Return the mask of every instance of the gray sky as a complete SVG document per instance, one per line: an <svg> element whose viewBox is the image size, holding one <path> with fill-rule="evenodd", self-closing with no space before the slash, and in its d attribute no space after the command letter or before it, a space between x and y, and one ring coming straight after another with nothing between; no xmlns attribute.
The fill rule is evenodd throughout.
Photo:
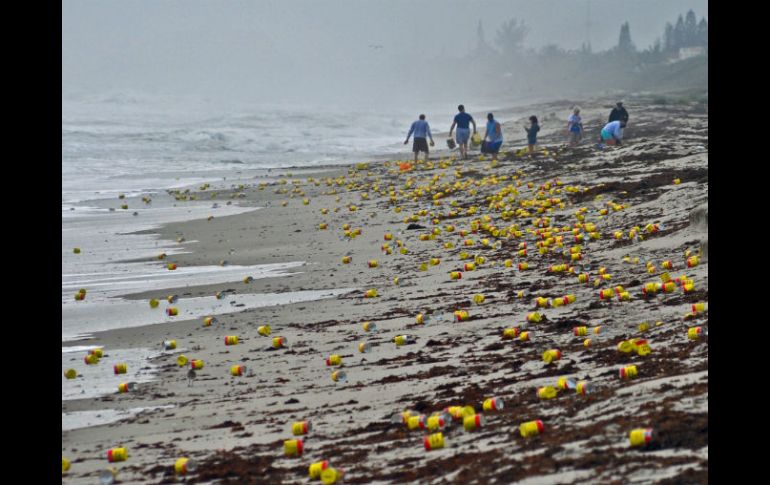
<svg viewBox="0 0 770 485"><path fill-rule="evenodd" d="M475 46L477 21L482 20L488 43L493 43L497 27L512 16L524 21L530 29L526 44L536 48L552 42L566 49L578 49L586 39L587 0L467 0L463 1L441 0L299 0L231 1L67 0L62 2L62 95L109 92L166 93L268 99L301 99L305 96L331 94L345 91L362 97L397 91L407 77L419 80L424 59L465 55ZM628 20L636 47L645 48L661 36L665 25L692 7L698 18L707 16L707 0L590 0L591 22L590 37L594 51L608 49L617 43L620 25Z"/></svg>

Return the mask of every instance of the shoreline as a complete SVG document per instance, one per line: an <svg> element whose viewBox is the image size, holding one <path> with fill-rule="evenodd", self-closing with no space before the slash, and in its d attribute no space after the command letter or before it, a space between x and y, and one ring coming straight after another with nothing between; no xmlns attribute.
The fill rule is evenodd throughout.
<svg viewBox="0 0 770 485"><path fill-rule="evenodd" d="M421 209L447 211L447 203L438 208L425 199L410 200L398 194L402 213L394 213L387 194L391 185L399 191L410 176L422 186L431 175L441 173L453 183L453 170L462 170L464 180L482 181L489 174L512 175L523 169L523 179L539 185L555 178L590 188L591 197L556 195L575 204L555 213L560 227L575 222L572 213L584 204L594 212L602 203L590 203L595 195L629 202L631 207L601 223L602 240L587 244L592 266L611 265L614 282L639 293L639 283L653 280L638 266L620 262L624 253L637 253L658 263L663 256L678 261L676 275L681 274L681 248L692 248L700 236L687 230L688 211L707 198L707 153L693 148L707 143L707 121L680 106L645 107L626 102L632 115L628 145L601 153L593 149L590 134L579 148L530 161L508 155L526 135L507 137L498 167L472 160L441 169L432 152L433 167L393 176L383 162L370 162L368 170L355 170L355 165L336 167L335 175L348 175L330 196L325 175L317 187L303 174L300 189L306 195L274 194L277 185L246 187L244 199L264 209L236 215L166 224L154 233L162 239L186 238L185 253L172 255L180 267L216 264L223 259L234 265L303 260L307 264L289 276L134 293L125 298L139 300L174 292L185 298L234 289L236 294L282 292L324 288L357 288L357 293L324 300L261 308L221 315L219 326L203 327L199 319L94 333L94 340L71 342L117 349L177 338L186 356L207 362L191 389L174 361L178 352L157 357L158 378L134 393L63 403L63 412L170 405L177 407L147 411L116 423L62 432L63 456L78 460L62 481L73 484L107 465L101 452L119 442L128 445L131 459L120 467L122 483L148 483L168 476L174 457L188 455L202 461L210 474L221 464L235 470L247 463L279 482L295 482L302 476L291 460L280 457L282 439L289 439L292 420L311 419L315 430L307 439L308 455L299 462L326 458L346 471L346 482L428 480L427 470L439 463L448 472L475 473L458 458L515 464L530 450L535 458L517 477L547 476L552 468L538 452L562 448L555 462L580 471L579 461L622 438L624 430L604 430L592 423L545 437L531 445L512 434L522 416L549 416L549 427L564 429L575 409L586 414L591 405L615 409L645 404L647 414L682 418L675 406L688 386L707 391L707 344L688 345L680 317L696 295L664 299L653 307L643 301L594 306L597 290L578 287L572 279L544 275L545 259L528 256L536 271L522 272L502 266L502 259L515 258L517 240L503 240L500 251L479 247L480 234L470 234L477 244L467 250L497 262L463 274L461 282L450 282L447 273L461 268L462 237L444 234L438 238L458 245L447 251L434 241L419 241L417 236L436 226L421 216L422 231L406 231L402 218ZM428 413L451 403L475 404L494 393L506 397L505 411L489 416L490 428L478 433L449 432L451 448L431 455L419 449L422 435L387 423L390 415L407 407ZM657 355L639 366L657 369L639 381L655 388L654 400L634 398L619 391L635 387L617 382L618 357L613 345L645 317L666 321L650 335ZM535 295L554 297L575 291L579 304L544 310L548 324L531 326L538 339L529 346L499 340L503 327L524 326ZM535 386L548 384L560 374L587 378L599 388L589 402L563 396L546 406L532 398ZM478 215L442 220L468 230L470 221L487 213L505 226L525 220L500 221L498 212L488 211L484 197L511 183L477 185L478 196L462 190L448 196L462 207L479 206ZM642 225L660 219L666 229L642 242L617 244L612 238L611 225ZM608 326L608 332L591 351L566 334L576 323ZM451 311L459 306L472 312L469 322L413 324L416 313ZM628 465L623 447L606 456L608 472L644 477L646 472ZM342 355L350 382L334 383L323 361L331 352ZM256 327L268 323L289 341L289 350L269 351L269 339L257 335ZM563 121L546 118L539 139L551 147L562 140ZM537 361L545 346L560 345L565 355L557 372ZM674 115L672 124L693 133L694 142L676 139L658 127L657 117ZM386 231L403 240L410 253L385 256L380 249ZM707 301L707 262L687 272ZM633 418L623 413L601 412L603 424L631 426ZM253 375L233 379L226 372L234 362L256 368ZM403 332L417 335L417 344L397 349L390 340ZM341 237L341 227L345 221L364 230L353 240ZM605 108L583 108L584 120L594 127ZM364 459L378 444L388 444L373 466ZM681 461L669 457L665 471L684 474ZM440 264L423 273L417 266L432 257L440 257ZM684 415L708 419L707 402ZM222 335L239 335L244 343L225 348ZM363 340L373 344L372 354L358 354L354 346ZM363 321L377 322L379 329L373 336L360 329ZM600 437L583 451L570 446L591 436ZM369 300L360 297L368 288L377 288L382 296ZM488 299L482 306L468 301L477 292ZM505 444L519 455L502 459ZM354 256L349 266L339 262L345 253ZM503 127L510 134L519 120L511 120ZM382 263L377 269L365 267L370 258ZM488 469L483 476L493 478L498 471ZM679 173L683 184L669 185ZM522 187L522 199L535 194ZM686 432L671 424L672 433ZM395 157L411 160L410 152ZM228 193L219 190L220 204ZM514 298L523 289L525 299Z"/></svg>

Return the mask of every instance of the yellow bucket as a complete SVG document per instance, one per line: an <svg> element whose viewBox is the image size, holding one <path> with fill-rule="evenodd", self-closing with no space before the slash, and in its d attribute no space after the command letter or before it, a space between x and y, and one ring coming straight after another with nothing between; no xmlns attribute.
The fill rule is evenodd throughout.
<svg viewBox="0 0 770 485"><path fill-rule="evenodd" d="M269 336L271 332L271 328L270 325L261 325L263 326L259 326L257 330L259 335L265 336Z"/></svg>
<svg viewBox="0 0 770 485"><path fill-rule="evenodd" d="M306 421L301 421L299 422L294 422L292 425L292 431L293 435L298 436L307 434L311 430L311 426L310 422Z"/></svg>
<svg viewBox="0 0 770 485"><path fill-rule="evenodd" d="M430 435L424 438L424 446L427 451L444 448L445 447L445 443L443 435L441 432Z"/></svg>
<svg viewBox="0 0 770 485"><path fill-rule="evenodd" d="M302 455L303 449L303 443L301 439L295 439L289 440L284 441L284 452L285 456L289 457L294 456L298 456Z"/></svg>
<svg viewBox="0 0 770 485"><path fill-rule="evenodd" d="M308 469L308 472L311 479L320 479L322 472L328 468L329 464L328 460L325 460L317 462L311 464Z"/></svg>
<svg viewBox="0 0 770 485"><path fill-rule="evenodd" d="M474 414L476 415L468 416L464 417L463 422L463 426L466 431L471 431L478 428L483 427L485 420L482 415L478 414Z"/></svg>
<svg viewBox="0 0 770 485"><path fill-rule="evenodd" d="M638 371L636 365L630 365L620 369L619 374L621 379L630 379L635 377L638 375Z"/></svg>
<svg viewBox="0 0 770 485"><path fill-rule="evenodd" d="M652 438L652 428L640 428L632 430L629 434L629 440L632 447L645 446L651 442Z"/></svg>
<svg viewBox="0 0 770 485"><path fill-rule="evenodd" d="M330 355L331 356L326 359L326 365L329 366L337 366L342 365L342 361L340 356L336 354Z"/></svg>
<svg viewBox="0 0 770 485"><path fill-rule="evenodd" d="M330 485L335 483L342 478L343 472L334 468L327 468L321 472L321 480L324 485Z"/></svg>
<svg viewBox="0 0 770 485"><path fill-rule="evenodd" d="M272 347L278 349L286 346L287 342L285 338L286 337L274 337L272 340Z"/></svg>
<svg viewBox="0 0 770 485"><path fill-rule="evenodd" d="M522 437L527 438L538 435L544 431L544 427L541 420L536 420L523 423L519 426L520 433Z"/></svg>
<svg viewBox="0 0 770 485"><path fill-rule="evenodd" d="M504 402L501 398L496 397L487 399L483 403L483 411L496 411L504 409Z"/></svg>
<svg viewBox="0 0 770 485"><path fill-rule="evenodd" d="M109 462L113 462L126 461L128 456L126 447L120 447L118 448L113 448L107 451L107 458Z"/></svg>

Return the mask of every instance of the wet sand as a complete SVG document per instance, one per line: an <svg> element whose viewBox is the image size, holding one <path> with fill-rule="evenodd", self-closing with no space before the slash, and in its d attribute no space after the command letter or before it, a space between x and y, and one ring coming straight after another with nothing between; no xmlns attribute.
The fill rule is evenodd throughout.
<svg viewBox="0 0 770 485"><path fill-rule="evenodd" d="M165 225L159 232L164 239L186 238L181 245L192 253L170 256L178 265L253 264L306 261L289 276L132 294L137 299L207 296L226 289L237 294L356 288L336 298L240 311L218 317L219 323L205 328L201 319L99 333L88 343L105 347L104 372L111 372L110 348L155 347L164 339L176 339L179 347L153 360L160 374L133 393L62 402L62 412L164 406L115 423L62 432L62 454L73 463L63 483L95 483L98 470L107 466L106 449L123 444L130 459L118 465L121 483L174 483L173 462L184 455L199 461L199 471L186 479L190 483L296 483L308 481L307 466L324 459L345 472L344 483L508 483L601 483L660 480L708 482L708 337L688 341L687 327L708 327L708 310L685 320L695 302L708 302L708 262L705 256L697 267L686 268L685 250L697 252L708 231L701 218L692 225L690 214L708 198L708 116L701 105L655 105L641 97L625 101L631 117L624 146L598 150L594 140L613 102L609 98L580 102L589 139L576 149L565 148L563 131L570 106L567 101L531 107L541 119L540 153L534 161L515 153L526 144L521 119L505 124L503 152L496 167L486 160L457 161L445 154L404 173L394 160L411 161L411 153L400 153L390 162L371 162L366 169L344 168L333 174L291 174L285 184L253 185L217 196L264 207L251 213ZM428 415L452 405L472 405L481 414L483 400L500 396L506 404L501 411L483 413L487 420L483 428L466 433L458 420L444 431L447 448L428 452L422 447L427 430L410 431L390 418L405 409ZM573 263L576 274L548 272L548 266L569 262L577 211L586 207L584 223L594 222L601 237L592 241L584 229L583 260ZM694 281L694 291L642 296L644 284L660 280L663 260L673 261L672 278L685 275ZM562 390L556 398L541 402L535 391L563 376L590 382L594 392L586 396ZM563 233L563 247L539 255L535 230L544 216ZM283 457L283 440L292 439L291 423L304 419L312 423L301 458ZM517 225L521 237L495 237L482 228L470 233L472 221L486 217L500 230ZM206 362L191 388L176 361L179 354ZM643 356L618 352L619 341L639 337L648 339L653 353ZM633 428L654 428L654 442L645 450L629 448L628 434ZM348 382L334 382L325 360L331 353L341 355ZM258 335L256 327L268 324L289 342L288 348L272 351L270 338ZM573 293L576 302L556 308L536 309L536 297L556 298ZM520 423L540 418L546 431L528 440L519 436ZM630 293L631 301L600 300L598 291L620 285ZM503 328L515 327L531 332L530 342L502 339ZM463 271L462 251L488 260L472 271ZM636 363L639 376L629 382L618 377L620 367ZM562 359L549 365L541 360L544 350L560 348ZM541 214L536 204L525 204L528 214L514 214L524 200L541 203L554 198ZM590 348L572 332L575 326L589 326ZM228 371L235 363L247 366L249 375L233 378ZM395 346L394 336L415 335L416 344ZM450 320L454 310L468 310L470 319L457 323ZM423 229L408 230L403 218L414 215ZM527 323L526 315L537 310L545 316L540 323ZM353 239L343 236L343 224L362 231ZM601 266L612 279L593 286ZM644 240L630 240L627 233L638 225ZM238 335L239 345L224 346L225 335ZM415 319L419 312L435 316L420 326ZM373 345L370 354L356 351L360 341ZM435 257L441 261L421 272L419 266ZM419 240L436 228L442 229L434 240ZM589 284L578 283L577 272L589 273ZM362 330L366 320L378 326L374 333ZM506 186L519 192L514 201L510 191L494 199ZM643 231L650 222L662 227L655 233ZM462 280L450 280L449 272L462 270ZM527 242L527 257L518 256L521 242ZM657 269L649 275L643 262L652 261ZM363 298L368 289L377 289L378 298ZM389 256L380 249L386 241L393 250ZM484 303L474 303L474 294L484 294ZM650 322L650 330L639 332L641 322ZM531 269L520 271L517 263L526 261ZM409 252L400 254L397 239Z"/></svg>

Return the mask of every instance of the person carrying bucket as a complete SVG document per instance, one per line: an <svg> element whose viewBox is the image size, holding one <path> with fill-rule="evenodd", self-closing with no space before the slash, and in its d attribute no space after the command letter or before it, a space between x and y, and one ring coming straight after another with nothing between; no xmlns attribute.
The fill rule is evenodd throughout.
<svg viewBox="0 0 770 485"><path fill-rule="evenodd" d="M470 131L469 124L473 124L473 131L474 135L477 133L477 129L475 121L472 116L466 113L463 105L459 105L458 108L459 113L455 116L449 132L450 139L452 136L453 130L457 125L456 140L460 148L462 159L467 159L468 145L468 141L470 137Z"/></svg>
<svg viewBox="0 0 770 485"><path fill-rule="evenodd" d="M429 150L427 142L427 138L430 138L430 145L434 147L434 143L429 125L425 119L425 114L420 114L418 120L412 123L406 139L404 145L408 144L410 138L414 132L413 150L414 154L414 162L417 163L418 153L421 151L425 152L425 161L428 161L429 157Z"/></svg>
<svg viewBox="0 0 770 485"><path fill-rule="evenodd" d="M492 155L492 160L496 162L498 153L503 141L502 130L501 124L494 119L493 113L488 113L487 117L488 119L484 141L482 143L482 153L487 153Z"/></svg>

